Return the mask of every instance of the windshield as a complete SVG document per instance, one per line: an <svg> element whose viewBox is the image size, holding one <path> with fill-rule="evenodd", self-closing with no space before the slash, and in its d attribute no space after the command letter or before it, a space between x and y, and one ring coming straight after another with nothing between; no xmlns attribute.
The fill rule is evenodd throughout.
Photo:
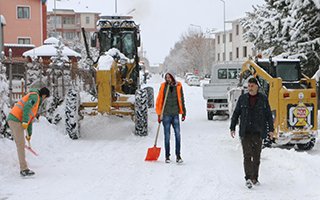
<svg viewBox="0 0 320 200"><path fill-rule="evenodd" d="M122 52L125 56L131 59L133 58L136 53L136 49L134 37L134 33L133 31L129 31L114 33L116 32L111 32L111 30L106 30L108 31L102 31L99 38L100 44L100 52L105 52L112 48L116 48Z"/></svg>
<svg viewBox="0 0 320 200"><path fill-rule="evenodd" d="M278 78L279 76L282 80L287 81L296 81L300 80L300 67L298 62L289 62L285 63L283 62L279 62L276 67L276 73Z"/></svg>

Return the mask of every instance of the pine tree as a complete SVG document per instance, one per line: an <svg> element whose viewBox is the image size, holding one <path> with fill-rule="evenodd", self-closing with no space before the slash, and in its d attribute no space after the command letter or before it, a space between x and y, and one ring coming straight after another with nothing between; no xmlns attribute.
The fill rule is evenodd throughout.
<svg viewBox="0 0 320 200"><path fill-rule="evenodd" d="M244 36L247 41L253 42L259 51L268 52L269 55L276 56L281 54L284 55L299 58L305 61L304 64L304 72L308 75L312 75L317 70L320 63L320 7L318 0L264 0L267 2L264 5L255 7L253 12L247 13L247 17L242 20L242 24L247 31Z"/></svg>

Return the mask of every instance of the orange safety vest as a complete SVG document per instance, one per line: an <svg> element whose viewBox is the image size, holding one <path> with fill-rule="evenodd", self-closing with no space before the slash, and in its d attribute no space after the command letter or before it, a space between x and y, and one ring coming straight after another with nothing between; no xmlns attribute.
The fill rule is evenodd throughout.
<svg viewBox="0 0 320 200"><path fill-rule="evenodd" d="M156 103L156 113L159 115L161 115L162 110L164 101L165 89L165 88L166 82L162 83L159 91ZM177 91L178 102L179 110L179 114L184 114L183 108L182 97L181 91L182 89L182 84L179 82L177 82L177 87L176 85Z"/></svg>
<svg viewBox="0 0 320 200"><path fill-rule="evenodd" d="M28 125L31 123L36 116L36 114L37 114L40 101L40 97L39 97L38 93L34 92L31 92L26 95L20 100L15 104L10 113L13 115L22 122L23 115L23 111L25 103L29 100L29 96L33 94L36 94L38 97L36 104L34 105L29 114L29 118Z"/></svg>

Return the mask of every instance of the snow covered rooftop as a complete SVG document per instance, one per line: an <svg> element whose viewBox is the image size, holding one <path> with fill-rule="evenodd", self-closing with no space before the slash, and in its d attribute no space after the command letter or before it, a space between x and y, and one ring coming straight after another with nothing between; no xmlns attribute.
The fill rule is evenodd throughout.
<svg viewBox="0 0 320 200"><path fill-rule="evenodd" d="M56 56L57 54L57 52L56 45L43 45L27 51L23 53L23 56L27 57L28 56L32 57L39 56ZM62 53L63 56L68 56L81 57L81 55L80 54L65 46L64 47Z"/></svg>
<svg viewBox="0 0 320 200"><path fill-rule="evenodd" d="M51 45L49 44L53 45L51 44L58 45L59 41L58 39L54 37L49 37L51 38L47 38L44 42L45 45Z"/></svg>

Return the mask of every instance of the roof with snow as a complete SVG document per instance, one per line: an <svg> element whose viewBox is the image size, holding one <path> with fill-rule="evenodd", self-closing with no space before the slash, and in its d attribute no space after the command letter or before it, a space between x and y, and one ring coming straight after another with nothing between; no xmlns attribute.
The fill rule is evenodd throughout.
<svg viewBox="0 0 320 200"><path fill-rule="evenodd" d="M27 57L28 56L32 57L47 56L57 56L57 51L56 47L57 45L50 44L48 45L43 45L27 51L23 53L23 56ZM80 54L65 46L64 47L62 51L62 55L64 56L73 57L81 57L81 55Z"/></svg>
<svg viewBox="0 0 320 200"><path fill-rule="evenodd" d="M58 39L54 37L49 37L51 38L47 38L44 42L45 45L51 45L49 44L54 45L58 45L59 41Z"/></svg>

